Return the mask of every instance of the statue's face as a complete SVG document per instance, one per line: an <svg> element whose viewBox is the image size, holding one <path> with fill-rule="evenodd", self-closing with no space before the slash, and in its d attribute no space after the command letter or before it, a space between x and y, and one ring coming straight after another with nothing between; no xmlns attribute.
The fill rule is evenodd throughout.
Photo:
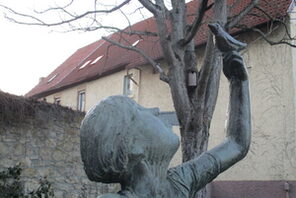
<svg viewBox="0 0 296 198"><path fill-rule="evenodd" d="M157 117L147 110L139 110L138 119L136 119L138 124L135 128L138 135L136 139L134 146L139 146L146 150L143 152L149 153L148 155L153 156L154 160L158 161L162 159L171 160L173 156L177 150L179 146L179 140L178 136Z"/></svg>

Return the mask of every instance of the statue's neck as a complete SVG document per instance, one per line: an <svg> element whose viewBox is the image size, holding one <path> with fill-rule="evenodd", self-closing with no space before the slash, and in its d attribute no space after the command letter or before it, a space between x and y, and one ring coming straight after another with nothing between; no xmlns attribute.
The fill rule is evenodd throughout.
<svg viewBox="0 0 296 198"><path fill-rule="evenodd" d="M141 163L135 167L132 171L131 170L132 174L130 177L129 176L122 186L123 193L132 194L133 194L133 196L129 195L126 197L137 197L146 198L155 197L153 198L161 197L167 189L167 181L166 177L168 165L152 164L145 163Z"/></svg>

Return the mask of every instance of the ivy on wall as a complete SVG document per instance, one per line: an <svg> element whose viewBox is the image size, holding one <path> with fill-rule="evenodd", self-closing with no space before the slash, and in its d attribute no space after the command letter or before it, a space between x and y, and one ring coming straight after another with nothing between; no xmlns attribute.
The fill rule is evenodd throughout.
<svg viewBox="0 0 296 198"><path fill-rule="evenodd" d="M28 193L24 193L24 186L22 181L21 180L21 175L22 169L20 165L21 164L15 165L17 166L7 168L6 170L0 172L0 197L3 198L53 198L54 196L54 192L52 188L51 183L46 180L46 178L41 179L39 182L40 184L38 188Z"/></svg>
<svg viewBox="0 0 296 198"><path fill-rule="evenodd" d="M58 118L70 122L72 122L75 117L83 117L85 113L74 111L67 107L63 107L59 105L54 104L50 104L43 101L38 101L34 99L31 99L20 96L16 96L11 94L0 91L0 124L6 126L11 126L18 125L24 122L28 119L34 119L35 121L47 123L49 117L54 118Z"/></svg>

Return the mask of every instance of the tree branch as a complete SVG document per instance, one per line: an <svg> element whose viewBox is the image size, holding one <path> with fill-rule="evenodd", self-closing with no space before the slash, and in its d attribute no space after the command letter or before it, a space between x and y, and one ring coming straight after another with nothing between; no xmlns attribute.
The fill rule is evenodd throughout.
<svg viewBox="0 0 296 198"><path fill-rule="evenodd" d="M244 17L246 15L258 4L259 0L252 0L252 2L241 12L237 15L233 17L232 18L228 23L227 21L226 28L227 29L229 29L233 27L239 23Z"/></svg>
<svg viewBox="0 0 296 198"><path fill-rule="evenodd" d="M282 20L275 18L268 13L262 8L260 6L256 5L255 8L262 12L266 18L267 17L270 20L271 24L276 23L277 23L283 26L285 31L285 35L289 38L285 38L285 36L281 37L283 38L277 41L273 41L268 38L268 34L269 36L275 29L279 27L279 26L272 28L272 24L269 31L268 32L264 32L261 30L257 28L253 27L247 27L243 25L234 27L239 28L245 31L253 31L259 34L265 41L271 45L275 45L284 44L288 45L292 47L296 47L296 45L292 44L291 41L296 40L296 38L291 35L289 31L289 28L286 23Z"/></svg>
<svg viewBox="0 0 296 198"><path fill-rule="evenodd" d="M210 34L207 40L207 44L204 61L203 65L201 69L200 74L198 81L198 85L196 90L197 98L204 98L206 89L210 75L212 71L212 67L214 67L215 61L214 61L216 56L219 56L213 42L213 36L214 35Z"/></svg>
<svg viewBox="0 0 296 198"><path fill-rule="evenodd" d="M160 64L155 61L142 50L138 48L131 46L124 45L121 43L110 39L106 37L103 37L101 38L109 42L114 45L122 48L125 49L134 51L138 53L147 60L158 73L160 73L160 79L163 81L167 83L169 82L169 78L168 77L160 66Z"/></svg>
<svg viewBox="0 0 296 198"><path fill-rule="evenodd" d="M232 5L228 5L228 11L230 11L235 8L239 5L244 1L246 0L237 0L235 1L234 1Z"/></svg>
<svg viewBox="0 0 296 198"><path fill-rule="evenodd" d="M257 28L249 28L253 31L259 33L262 38L268 43L271 45L276 45L285 44L292 47L296 48L296 45L291 43L292 40L296 40L295 38L291 38L287 39L283 38L278 41L273 41L268 38L266 33L265 33L259 29Z"/></svg>
<svg viewBox="0 0 296 198"><path fill-rule="evenodd" d="M200 77L198 82L198 86L196 90L196 98L201 101L198 105L201 106L200 108L204 109L204 115L203 115L205 123L209 124L214 110L218 94L218 90L220 78L220 74L222 63L221 54L215 45L213 41L213 37L212 33L209 33L204 60L202 68L200 72ZM227 14L226 10L227 0L216 0L213 8L214 12L214 20L223 26L226 22Z"/></svg>
<svg viewBox="0 0 296 198"><path fill-rule="evenodd" d="M46 24L43 21L33 16L21 13L19 13L8 7L4 5L1 5L0 3L0 7L1 7L18 16L24 17L26 18L30 18L37 21L39 25L41 25ZM25 24L27 23L17 21L12 18L11 18L6 15L5 14L5 18L6 18L11 21L19 24ZM37 25L37 23L35 24L36 25ZM28 25L30 25L29 23Z"/></svg>
<svg viewBox="0 0 296 198"><path fill-rule="evenodd" d="M139 0L140 3L153 14L156 15L158 11L158 10L155 4L154 5L151 1L147 0Z"/></svg>
<svg viewBox="0 0 296 198"><path fill-rule="evenodd" d="M126 29L122 29L112 26L106 26L102 25L102 26L93 27L89 27L73 28L69 31L65 31L67 32L78 31L95 31L101 29L110 30L115 32L119 32L130 36L133 35L138 35L139 37L143 36L154 37L158 37L158 34L156 32L142 31L127 30L127 27Z"/></svg>
<svg viewBox="0 0 296 198"><path fill-rule="evenodd" d="M168 62L169 65L170 61L171 59L172 61L171 52L172 48L171 47L171 36L168 29L167 18L167 10L164 6L164 8L162 8L163 0L159 0L155 2L158 4L154 6L158 8L156 9L159 9L154 15L157 26L158 34L160 40L160 44L165 58Z"/></svg>
<svg viewBox="0 0 296 198"><path fill-rule="evenodd" d="M183 0L171 0L173 8L171 12L171 22L172 30L171 34L174 40L179 42L179 41L184 39L184 30L186 27L186 8L185 1Z"/></svg>
<svg viewBox="0 0 296 198"><path fill-rule="evenodd" d="M170 53L168 52L169 47L169 43L167 39L168 38L170 37L169 34L167 25L166 20L167 14L167 10L164 4L163 0L155 0L156 4L153 4L151 1L147 0L139 0L140 3L154 15L157 24L158 30L158 35L160 39L160 43L162 47L163 51L165 57L169 57Z"/></svg>
<svg viewBox="0 0 296 198"><path fill-rule="evenodd" d="M74 1L75 0L71 0L69 3L64 6L53 7L40 11L34 10L34 12L38 14L42 14L52 11L60 10L65 11L65 9L72 5Z"/></svg>
<svg viewBox="0 0 296 198"><path fill-rule="evenodd" d="M131 27L132 25L129 19L125 13L121 10L119 10L122 15L123 15L126 20L128 24L128 27Z"/></svg>
<svg viewBox="0 0 296 198"><path fill-rule="evenodd" d="M278 23L282 25L283 25L283 26L285 30L286 35L288 36L288 40L295 40L295 37L292 37L291 32L290 34L289 28L285 22L284 20L281 20L273 17L262 8L260 6L256 6L255 8L262 12L265 16L269 18L272 23Z"/></svg>
<svg viewBox="0 0 296 198"><path fill-rule="evenodd" d="M207 4L208 4L208 0L202 0L202 1L197 12L197 15L192 25L191 26L190 31L187 33L185 38L181 45L184 46L186 45L193 39L197 32L199 28L200 27L205 13L208 9Z"/></svg>
<svg viewBox="0 0 296 198"><path fill-rule="evenodd" d="M76 16L68 13L67 10L65 13L71 16L72 18L65 20L59 21L61 22L48 23L34 16L17 12L14 10L4 5L1 5L0 3L0 7L1 7L16 15L36 21L37 22L27 22L19 21L7 16L5 16L7 19L13 22L18 24L31 25L53 26L57 26L73 22L74 21L78 20L92 14L101 13L110 13L120 9L121 8L130 2L132 0L125 0L124 2L118 5L113 7L112 9L106 10L96 10L84 12L83 14L77 15ZM44 11L46 12L58 9L59 8L52 8L47 10ZM61 8L60 9L64 10L65 9Z"/></svg>

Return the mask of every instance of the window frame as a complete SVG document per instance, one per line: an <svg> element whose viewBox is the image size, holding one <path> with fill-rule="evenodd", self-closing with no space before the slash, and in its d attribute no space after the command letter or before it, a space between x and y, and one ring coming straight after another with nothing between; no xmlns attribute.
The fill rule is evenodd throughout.
<svg viewBox="0 0 296 198"><path fill-rule="evenodd" d="M54 104L59 105L61 105L61 97L54 97Z"/></svg>
<svg viewBox="0 0 296 198"><path fill-rule="evenodd" d="M133 75L131 74L126 75L124 76L123 91L123 95L130 96L132 96L134 91L133 88L133 84L132 79L131 79Z"/></svg>
<svg viewBox="0 0 296 198"><path fill-rule="evenodd" d="M84 90L79 90L77 93L77 110L83 112L85 111L86 103L86 91Z"/></svg>

